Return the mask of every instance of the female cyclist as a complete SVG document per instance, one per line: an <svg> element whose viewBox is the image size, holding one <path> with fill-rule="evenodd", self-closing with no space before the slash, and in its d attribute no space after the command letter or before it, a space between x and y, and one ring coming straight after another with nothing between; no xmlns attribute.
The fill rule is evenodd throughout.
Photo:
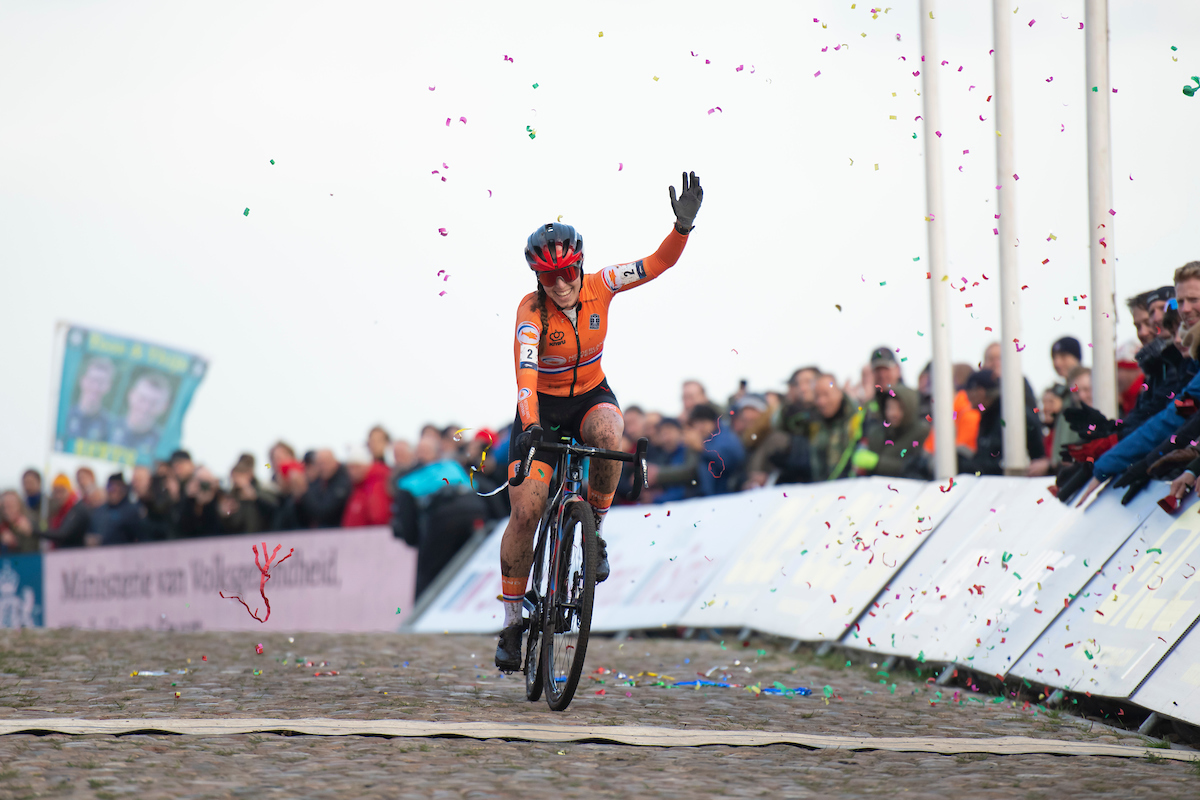
<svg viewBox="0 0 1200 800"><path fill-rule="evenodd" d="M606 449L619 449L623 432L623 417L601 367L609 304L615 294L650 281L675 264L683 250L704 196L696 174L684 173L680 196L670 186L669 193L676 219L674 228L651 257L615 266L584 276L583 240L572 226L553 222L540 227L529 236L524 255L538 282L537 291L523 297L517 312L514 351L518 392L516 415L510 438L510 478L514 476L518 461L528 450L529 430L544 427L588 445ZM501 543L502 587L505 617L494 662L499 669L512 673L521 667L522 636L526 625L521 609L532 564L535 532L547 502L552 465L534 460L529 477L518 487L510 487L511 515ZM620 473L620 462L603 460L590 463L587 500L595 512L597 532L610 506ZM596 572L597 583L605 580L610 572L604 540L596 535L600 558Z"/></svg>

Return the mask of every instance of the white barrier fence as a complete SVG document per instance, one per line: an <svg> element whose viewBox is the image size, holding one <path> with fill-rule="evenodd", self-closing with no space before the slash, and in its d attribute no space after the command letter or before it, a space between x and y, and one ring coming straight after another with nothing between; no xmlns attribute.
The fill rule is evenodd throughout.
<svg viewBox="0 0 1200 800"><path fill-rule="evenodd" d="M272 605L268 627L290 631L334 632L389 631L399 628L414 601L416 551L395 538L387 526L215 537L143 544L53 551L42 556L45 627L239 631L264 629L239 602L219 596L237 594L263 619L266 615L252 546L281 547L264 590ZM286 561L279 561L294 547L294 554Z"/></svg>
<svg viewBox="0 0 1200 800"><path fill-rule="evenodd" d="M1034 684L1130 700L1171 717L1200 725L1200 634L1191 630L1198 618L1200 518L1194 498L1172 516L1156 506L1167 484L1151 484L1130 506L1120 506L1120 492L1102 492L1081 509L1068 508L1048 494L1049 479L962 477L952 485L876 478L776 487L738 494L658 505L613 508L604 527L613 574L597 591L593 630L610 631L668 627L745 628L806 641L831 641L873 652L953 663L989 674L1020 677ZM501 523L410 627L418 632L497 632L501 624L499 557Z"/></svg>

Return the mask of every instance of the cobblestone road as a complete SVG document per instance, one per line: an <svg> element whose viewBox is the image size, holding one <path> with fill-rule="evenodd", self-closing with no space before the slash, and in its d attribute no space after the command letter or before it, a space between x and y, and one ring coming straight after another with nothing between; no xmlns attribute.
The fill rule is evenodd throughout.
<svg viewBox="0 0 1200 800"><path fill-rule="evenodd" d="M1144 745L1147 739L1059 714L1037 713L970 692L957 698L926 683L930 672L878 674L880 666L804 651L789 655L770 642L706 642L663 639L593 642L587 660L592 673L566 714L525 702L521 677L500 678L490 665L494 641L491 637L390 635L245 634L57 631L0 631L0 718L319 717L411 719L747 729L868 736L984 737L1012 735ZM1200 773L1192 764L1108 758L817 752L791 747L644 748L593 744L550 745L488 740L283 736L0 736L0 798L47 796L213 798L285 793L300 797L735 796L765 797L870 796L885 792L932 798L1050 798L1060 795L1196 797ZM757 695L746 689L670 689L652 684L666 677L686 682L699 673L738 684L813 688L813 697Z"/></svg>

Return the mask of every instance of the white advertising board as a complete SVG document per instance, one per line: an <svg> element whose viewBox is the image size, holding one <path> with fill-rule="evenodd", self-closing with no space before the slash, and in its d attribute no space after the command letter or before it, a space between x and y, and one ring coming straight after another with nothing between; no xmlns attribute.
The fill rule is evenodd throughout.
<svg viewBox="0 0 1200 800"><path fill-rule="evenodd" d="M1200 632L1194 627L1177 644L1134 694L1132 700L1141 706L1195 725L1200 725Z"/></svg>
<svg viewBox="0 0 1200 800"><path fill-rule="evenodd" d="M846 489L859 495L859 485L864 483L862 497L873 504L860 519L845 514L836 526L820 524L803 532L800 551L783 569L775 591L766 590L760 594L752 627L762 631L807 641L834 640L847 633L852 639L857 631L848 631L916 549L925 543L966 492L966 485L976 480L971 476L948 492L945 484L877 478L857 481ZM853 646L872 647L875 643L863 638Z"/></svg>
<svg viewBox="0 0 1200 800"><path fill-rule="evenodd" d="M1200 613L1197 567L1200 563L1200 515L1193 495L1174 516L1156 508L1082 589L1078 591L1069 608L1050 624L1018 661L1012 672L1029 680L1110 697L1129 697L1160 660L1167 654ZM1166 484L1156 482L1142 492L1151 503L1166 493ZM1115 499L1119 492L1106 492Z"/></svg>
<svg viewBox="0 0 1200 800"><path fill-rule="evenodd" d="M51 551L42 557L46 627L72 627L96 629L134 629L244 631L268 628L288 631L343 632L396 630L412 605L415 585L416 551L394 537L388 527L365 528L222 536L163 542ZM252 547L258 544L260 565L264 540L271 551L282 545L264 589L272 610L265 624L255 620L238 601L221 597L219 593L239 595L262 619L267 615ZM285 561L281 561L291 548L295 552Z"/></svg>
<svg viewBox="0 0 1200 800"><path fill-rule="evenodd" d="M970 633L995 624L993 594L998 590L997 576L984 577L985 562L992 562L998 572L1008 550L1023 555L1018 572L1025 570L1025 559L1039 556L1037 543L1072 513L1045 491L1050 480L992 477L969 485L956 486L950 491L968 490L945 520L941 522L931 543L919 549L890 582L888 590L875 599L874 615L860 621L859 639L870 636L880 652L901 655L923 654L931 661L947 661L973 658L974 651L958 652Z"/></svg>

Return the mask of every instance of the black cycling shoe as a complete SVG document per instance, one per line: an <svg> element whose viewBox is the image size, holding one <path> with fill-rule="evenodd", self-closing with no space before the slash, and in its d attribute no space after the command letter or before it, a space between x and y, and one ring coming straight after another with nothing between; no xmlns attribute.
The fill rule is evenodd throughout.
<svg viewBox="0 0 1200 800"><path fill-rule="evenodd" d="M510 673L522 668L522 647L523 633L528 622L523 620L503 629L500 634L495 656L495 666L502 671Z"/></svg>
<svg viewBox="0 0 1200 800"><path fill-rule="evenodd" d="M597 547L599 558L596 569L596 584L604 582L610 575L610 567L607 555L606 543L602 537L597 532L596 537Z"/></svg>

